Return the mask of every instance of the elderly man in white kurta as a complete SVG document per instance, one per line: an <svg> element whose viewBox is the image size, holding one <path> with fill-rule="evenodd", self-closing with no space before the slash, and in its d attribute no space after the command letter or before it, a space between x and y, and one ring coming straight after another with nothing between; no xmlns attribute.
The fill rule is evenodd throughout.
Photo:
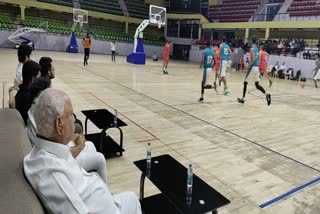
<svg viewBox="0 0 320 214"><path fill-rule="evenodd" d="M70 214L74 213L93 214L141 214L141 209L139 201L134 193L122 193L115 195L111 195L105 183L97 173L93 172L86 172L72 156L68 144L74 137L74 121L72 104L69 97L63 92L56 89L46 89L40 96L36 104L34 112L34 117L38 132L38 138L32 150L24 159L24 170L27 178L49 213L66 213Z"/></svg>
<svg viewBox="0 0 320 214"><path fill-rule="evenodd" d="M71 153L81 166L83 168L88 172L94 171L98 173L103 180L107 183L106 161L104 157L101 153L97 152L95 147L93 143L89 141L81 142L85 139L80 135L75 135L74 141L69 142L68 145L70 148ZM40 78L34 83L38 82L38 86L39 94L34 100L32 105L28 112L27 131L28 136L32 146L38 141L37 134L37 127L34 118L33 114L38 97L41 93L50 86L44 84L45 80ZM75 130L75 133L81 133L78 127L78 130Z"/></svg>

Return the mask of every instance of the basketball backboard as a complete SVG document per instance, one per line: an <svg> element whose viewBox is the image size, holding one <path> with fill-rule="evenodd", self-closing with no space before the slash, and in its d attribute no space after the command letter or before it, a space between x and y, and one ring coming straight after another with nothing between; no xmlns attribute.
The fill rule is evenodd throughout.
<svg viewBox="0 0 320 214"><path fill-rule="evenodd" d="M84 22L85 24L88 23L88 11L74 8L73 11L73 21L80 24L81 26Z"/></svg>
<svg viewBox="0 0 320 214"><path fill-rule="evenodd" d="M166 8L153 5L150 5L149 14L149 23L152 25L158 25L159 28L164 27L166 24Z"/></svg>

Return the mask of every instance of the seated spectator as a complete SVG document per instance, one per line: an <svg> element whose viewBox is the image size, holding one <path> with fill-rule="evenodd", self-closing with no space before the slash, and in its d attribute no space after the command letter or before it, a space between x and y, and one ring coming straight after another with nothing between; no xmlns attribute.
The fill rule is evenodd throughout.
<svg viewBox="0 0 320 214"><path fill-rule="evenodd" d="M31 52L32 54L32 49L29 45L23 44L19 46L18 51L18 59L19 63L16 70L16 74L15 81L16 81L15 86L19 87L18 86L23 83L23 74L22 76L23 65L26 61L30 60Z"/></svg>
<svg viewBox="0 0 320 214"><path fill-rule="evenodd" d="M303 77L301 75L301 70L298 70L296 73L295 77L292 78L295 80L300 81L301 79L299 78Z"/></svg>
<svg viewBox="0 0 320 214"><path fill-rule="evenodd" d="M24 170L26 177L49 213L95 213L118 214L141 214L140 202L134 193L122 193L112 195L103 180L94 172L88 172L83 169L73 157L67 144L72 140L76 139L77 145L84 145L84 138L74 135L74 121L72 104L68 95L61 91L54 89L47 89L40 94L34 109L34 117L37 127L38 133L35 145L31 151L24 159Z"/></svg>
<svg viewBox="0 0 320 214"><path fill-rule="evenodd" d="M32 52L32 48L29 45L23 44L19 46L17 53L19 62L17 66L16 71L14 82L14 86L10 87L9 90L9 107L12 108L16 108L15 101L15 97L19 89L19 85L22 84L22 79L23 81L22 74L22 68L24 63L29 60Z"/></svg>
<svg viewBox="0 0 320 214"><path fill-rule="evenodd" d="M53 65L52 64L52 59L49 57L41 57L40 61L39 62L39 63L41 67L41 76L43 77L47 77L51 79L55 78L55 69Z"/></svg>
<svg viewBox="0 0 320 214"><path fill-rule="evenodd" d="M21 85L19 85L19 90L16 95L15 98L16 109L19 111L26 125L27 125L28 115L28 111L30 108L32 104L33 99L32 98L30 91L32 84L36 79L40 77L40 72L41 68L39 64L31 60L28 61L24 63L22 71L23 81Z"/></svg>
<svg viewBox="0 0 320 214"><path fill-rule="evenodd" d="M290 68L286 71L285 76L287 79L287 80L291 80L291 77L292 79L294 69L292 68Z"/></svg>
<svg viewBox="0 0 320 214"><path fill-rule="evenodd" d="M84 148L82 144L78 145L71 141L68 145L73 156L85 170L90 172L95 170L105 182L107 177L106 168L106 162L104 156L100 153L97 152L95 147L93 143L89 141L85 141ZM42 91L46 90L46 89L51 87L51 80L46 77L41 77L35 81L32 85L31 90L31 95L33 99L33 103L31 107L28 112L27 133L30 141L33 146L36 142L37 136L36 137L37 131L37 127L33 115L36 102ZM76 129L75 132L76 134Z"/></svg>
<svg viewBox="0 0 320 214"><path fill-rule="evenodd" d="M158 61L158 56L156 52L154 52L153 55L152 59L153 57L153 61Z"/></svg>
<svg viewBox="0 0 320 214"><path fill-rule="evenodd" d="M280 65L278 73L279 77L279 78L284 79L284 73L286 69L286 65L284 61L282 64L283 65Z"/></svg>
<svg viewBox="0 0 320 214"><path fill-rule="evenodd" d="M306 50L303 54L303 58L305 59L307 59L311 58L311 55L308 49L307 52Z"/></svg>
<svg viewBox="0 0 320 214"><path fill-rule="evenodd" d="M279 63L278 60L276 63L272 68L271 72L271 76L274 77L276 76L276 72L278 71L279 67Z"/></svg>

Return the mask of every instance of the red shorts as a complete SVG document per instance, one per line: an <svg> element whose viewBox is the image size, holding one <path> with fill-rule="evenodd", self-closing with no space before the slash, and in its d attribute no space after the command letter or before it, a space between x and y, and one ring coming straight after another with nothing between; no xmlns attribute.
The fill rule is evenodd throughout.
<svg viewBox="0 0 320 214"><path fill-rule="evenodd" d="M220 63L218 63L214 65L214 70L219 71L220 69Z"/></svg>
<svg viewBox="0 0 320 214"><path fill-rule="evenodd" d="M264 75L266 72L266 65L262 64L262 66L260 63L259 68L262 72Z"/></svg>
<svg viewBox="0 0 320 214"><path fill-rule="evenodd" d="M169 55L164 55L163 58L164 61L167 65L169 61Z"/></svg>

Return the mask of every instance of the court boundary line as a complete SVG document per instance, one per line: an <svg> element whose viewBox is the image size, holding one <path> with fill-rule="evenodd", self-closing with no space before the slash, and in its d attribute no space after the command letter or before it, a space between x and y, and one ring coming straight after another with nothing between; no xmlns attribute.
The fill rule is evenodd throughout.
<svg viewBox="0 0 320 214"><path fill-rule="evenodd" d="M320 177L318 178L317 178L304 184L297 187L277 197L258 206L263 209L264 208L269 206L283 199L287 198L295 193L308 187L319 182L320 182Z"/></svg>

